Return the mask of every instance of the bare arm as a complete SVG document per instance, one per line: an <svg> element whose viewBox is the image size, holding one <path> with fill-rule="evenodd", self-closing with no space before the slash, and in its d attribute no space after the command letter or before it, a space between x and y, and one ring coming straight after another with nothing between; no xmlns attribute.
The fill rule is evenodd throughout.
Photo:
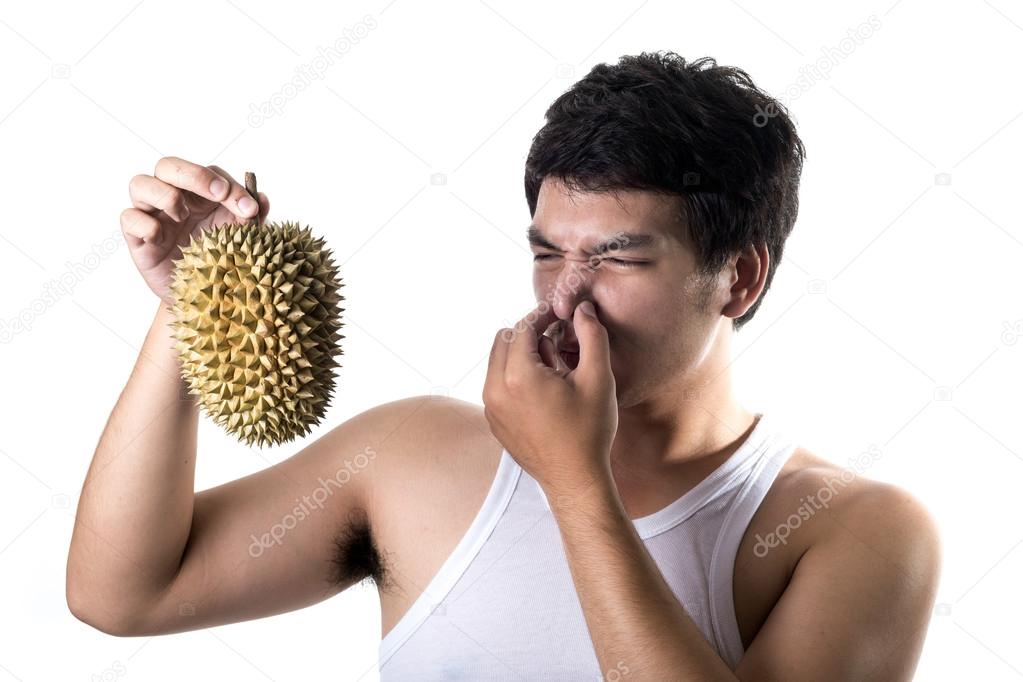
<svg viewBox="0 0 1023 682"><path fill-rule="evenodd" d="M76 614L88 606L90 615L101 627L116 628L120 612L136 610L149 601L167 584L178 568L192 522L198 409L179 373L176 352L168 324L173 316L161 302L131 375L110 416L97 447L82 490L70 547L67 574L67 603Z"/></svg>
<svg viewBox="0 0 1023 682"><path fill-rule="evenodd" d="M158 161L154 176L138 175L129 184L133 207L121 214L122 227L137 268L161 301L134 368L100 438L82 490L68 556L66 588L68 606L79 619L111 635L138 635L177 632L275 614L309 605L337 593L367 575L363 565L346 563L347 556L334 541L350 529L365 529L373 518L370 489L378 448L382 458L407 451L422 420L408 420L426 401L411 399L381 405L353 417L276 466L196 494L194 488L198 407L181 377L172 331L167 282L178 247L211 225L245 216L245 189L217 166L203 167L173 156ZM260 192L258 214L262 223L270 203Z"/></svg>
<svg viewBox="0 0 1023 682"><path fill-rule="evenodd" d="M594 486L555 510L571 571L603 673L640 673L640 679L763 680L911 680L923 645L940 575L940 542L934 520L914 498L894 486L872 485L857 501L847 500L840 512L834 509L835 530L805 552L788 586L733 673L710 646L671 592L633 529L611 483Z"/></svg>
<svg viewBox="0 0 1023 682"><path fill-rule="evenodd" d="M335 542L349 530L359 532L373 523L373 476L379 462L412 451L418 429L429 423L428 409L441 409L428 396L400 400L371 408L349 419L283 462L243 478L193 494L197 411L178 377L165 312L157 313L136 367L103 434L83 489L68 560L67 600L77 618L111 635L132 636L174 633L283 613L324 600L369 575L358 562L351 563Z"/></svg>
<svg viewBox="0 0 1023 682"><path fill-rule="evenodd" d="M608 474L582 492L562 496L556 488L545 492L550 499L558 500L553 509L559 528L566 556L604 679L616 679L637 673L639 680L683 680L728 681L738 679L709 644L691 617L680 605L637 533Z"/></svg>
<svg viewBox="0 0 1023 682"><path fill-rule="evenodd" d="M936 521L921 503L899 487L873 482L858 493L843 493L847 498L831 506L815 522L830 525L821 542L813 544L800 559L789 584L740 661L735 674L743 680L912 680L923 647L940 578L942 548Z"/></svg>
<svg viewBox="0 0 1023 682"><path fill-rule="evenodd" d="M133 261L149 287L161 300L135 366L104 428L83 487L69 553L67 572L67 600L75 614L87 607L91 618L105 626L115 627L118 611L131 610L152 598L178 570L192 521L198 408L181 377L170 327L172 312L163 304L171 301L168 283L175 258L180 257L180 246L212 225L254 214L262 222L270 206L264 194L247 209L238 202L249 196L244 187L216 166L202 167L174 156L159 159L152 175L136 175L127 186L132 206L121 214L121 226Z"/></svg>

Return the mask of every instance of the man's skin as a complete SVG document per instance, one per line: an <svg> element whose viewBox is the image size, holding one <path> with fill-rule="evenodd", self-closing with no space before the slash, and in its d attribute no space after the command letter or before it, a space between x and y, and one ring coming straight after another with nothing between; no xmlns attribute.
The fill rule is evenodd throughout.
<svg viewBox="0 0 1023 682"><path fill-rule="evenodd" d="M737 620L746 653L734 673L719 658L672 595L628 521L662 509L690 489L733 454L754 426L754 415L742 408L731 391L731 326L763 293L768 255L763 245L738 254L716 278L700 278L676 220L673 200L647 192L571 193L555 179L544 181L533 223L534 289L538 306L512 329L496 332L481 405L423 395L373 407L342 423L280 464L235 481L194 494L197 407L180 378L166 307L159 307L136 366L100 438L81 496L68 562L67 599L74 615L104 632L122 636L178 632L273 615L317 603L371 575L378 581L384 635L401 619L466 532L492 483L503 447L540 483L552 505L601 670L629 669L632 679L814 680L911 679L926 633L940 572L940 545L934 520L904 489L856 476L800 447L789 458L749 525L736 556L733 589ZM169 157L129 185L133 206L121 215L125 237L147 285L164 300L173 247L212 223L252 216L238 202L245 189L221 170ZM253 557L252 542L293 511L297 502L369 449L375 456L276 543ZM792 525L792 517L836 477L846 483L808 519ZM623 243L622 233L652 235L652 244L590 257L597 242ZM796 528L767 552L758 542L787 524ZM582 350L577 364L557 351L576 340ZM208 189L216 174L230 183L225 193ZM264 220L270 203L260 194L259 217ZM582 301L592 303L596 318L585 317ZM543 334L559 319L563 333ZM630 268L614 259L646 262Z"/></svg>

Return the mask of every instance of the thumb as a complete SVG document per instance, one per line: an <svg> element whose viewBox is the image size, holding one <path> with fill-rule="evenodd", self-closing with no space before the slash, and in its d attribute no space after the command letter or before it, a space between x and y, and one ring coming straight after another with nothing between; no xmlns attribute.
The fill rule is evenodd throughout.
<svg viewBox="0 0 1023 682"><path fill-rule="evenodd" d="M611 368L608 335L606 329L597 317L592 302L583 300L576 308L573 314L573 325L579 341L580 351L579 363L574 373L585 381L597 381L611 374Z"/></svg>
<svg viewBox="0 0 1023 682"><path fill-rule="evenodd" d="M258 223L261 225L265 223L269 213L270 204L267 195L262 192L257 192L257 201L259 206L258 217Z"/></svg>

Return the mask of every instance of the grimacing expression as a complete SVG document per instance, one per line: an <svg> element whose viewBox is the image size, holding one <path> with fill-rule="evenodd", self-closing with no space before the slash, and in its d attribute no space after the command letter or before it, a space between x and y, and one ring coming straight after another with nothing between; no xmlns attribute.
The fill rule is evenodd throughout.
<svg viewBox="0 0 1023 682"><path fill-rule="evenodd" d="M712 344L722 318L719 306L714 305L717 281L700 275L693 251L685 244L684 231L678 216L679 198L648 191L624 190L613 192L570 191L561 180L548 176L541 185L529 237L534 258L533 283L535 298L552 306L559 320L568 320L562 347L578 342L570 323L575 306L583 300L591 300L598 318L608 330L612 364L620 407L626 407L686 381L686 373L700 366ZM563 356L572 368L576 358Z"/></svg>

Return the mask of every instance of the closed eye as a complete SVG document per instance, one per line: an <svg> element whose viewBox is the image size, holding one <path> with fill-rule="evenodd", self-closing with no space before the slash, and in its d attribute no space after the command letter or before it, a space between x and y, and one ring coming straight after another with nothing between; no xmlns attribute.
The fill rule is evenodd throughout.
<svg viewBox="0 0 1023 682"><path fill-rule="evenodd" d="M608 258L596 259L599 262L608 261L618 266L627 267L636 267L648 265L648 262L634 261L627 260L611 257L606 257ZM559 256L552 254L538 254L534 256L534 261L537 262L559 257Z"/></svg>

